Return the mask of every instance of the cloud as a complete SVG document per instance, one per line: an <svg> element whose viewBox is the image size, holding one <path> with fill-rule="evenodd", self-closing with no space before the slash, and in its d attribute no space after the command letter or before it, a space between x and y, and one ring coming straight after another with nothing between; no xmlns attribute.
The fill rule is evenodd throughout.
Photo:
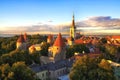
<svg viewBox="0 0 120 80"><path fill-rule="evenodd" d="M48 22L54 22L52 20L48 20Z"/></svg>
<svg viewBox="0 0 120 80"><path fill-rule="evenodd" d="M100 26L103 27L107 27L120 26L120 19L114 18L109 17L111 16L97 16L99 17L94 17L87 19L89 20L84 21L91 26L98 26L96 27Z"/></svg>
<svg viewBox="0 0 120 80"><path fill-rule="evenodd" d="M116 18L112 18L109 16L99 16L95 17L90 17L86 20L80 21L76 23L77 27L90 27L95 28L96 27L100 27L104 29L120 29L120 19Z"/></svg>
<svg viewBox="0 0 120 80"><path fill-rule="evenodd" d="M91 17L87 18L87 20L78 21L74 22L76 23L77 30L84 31L89 31L87 32L91 31L96 32L97 30L98 34L100 31L100 34L103 30L105 32L106 29L107 32L105 33L109 32L111 32L112 29L114 31L112 32L118 31L120 28L120 19L116 18L112 18L109 16L98 16L96 17ZM36 33L34 32L41 33L48 33L46 34L53 33L59 33L57 32L69 33L69 29L71 25L71 22L54 25L50 23L54 22L51 20L46 21L48 22L39 22L38 24L34 24L29 26L24 26L12 27L8 27L1 29L0 30L0 34L3 33L12 33L10 34L15 33L21 33L25 32L34 33L32 32Z"/></svg>

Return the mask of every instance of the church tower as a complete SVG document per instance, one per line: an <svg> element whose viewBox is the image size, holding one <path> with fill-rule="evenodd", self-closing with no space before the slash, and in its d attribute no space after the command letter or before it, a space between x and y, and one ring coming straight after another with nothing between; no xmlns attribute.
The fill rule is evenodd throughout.
<svg viewBox="0 0 120 80"><path fill-rule="evenodd" d="M70 37L74 39L75 39L76 30L74 18L74 13L72 19L72 24L70 28Z"/></svg>
<svg viewBox="0 0 120 80"><path fill-rule="evenodd" d="M23 35L21 34L17 41L16 45L17 49L23 50L21 49L26 50L26 43Z"/></svg>
<svg viewBox="0 0 120 80"><path fill-rule="evenodd" d="M65 55L66 51L66 46L62 37L61 33L59 33L52 47L50 47L48 51L49 51L49 57L53 57L55 62L56 61L62 60L66 58L66 53Z"/></svg>
<svg viewBox="0 0 120 80"><path fill-rule="evenodd" d="M49 43L51 46L53 42L53 35L50 34L49 36L48 34L47 43Z"/></svg>

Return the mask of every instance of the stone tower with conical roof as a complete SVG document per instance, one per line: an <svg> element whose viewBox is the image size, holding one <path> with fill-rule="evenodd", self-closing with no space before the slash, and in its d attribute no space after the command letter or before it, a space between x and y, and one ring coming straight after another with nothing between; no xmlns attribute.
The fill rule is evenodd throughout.
<svg viewBox="0 0 120 80"><path fill-rule="evenodd" d="M71 27L70 28L70 37L74 39L75 39L76 30L74 18L74 14L73 14Z"/></svg>
<svg viewBox="0 0 120 80"><path fill-rule="evenodd" d="M62 60L66 58L65 51L66 53L66 46L62 37L61 33L59 33L52 47L50 47L48 51L49 51L49 57L53 57L55 62L56 61Z"/></svg>
<svg viewBox="0 0 120 80"><path fill-rule="evenodd" d="M47 43L49 43L50 45L53 44L53 35L50 34L49 36L48 34Z"/></svg>
<svg viewBox="0 0 120 80"><path fill-rule="evenodd" d="M26 33L23 35L21 34L18 39L16 45L17 49L24 50L28 49L27 48L27 42L26 44L27 40Z"/></svg>

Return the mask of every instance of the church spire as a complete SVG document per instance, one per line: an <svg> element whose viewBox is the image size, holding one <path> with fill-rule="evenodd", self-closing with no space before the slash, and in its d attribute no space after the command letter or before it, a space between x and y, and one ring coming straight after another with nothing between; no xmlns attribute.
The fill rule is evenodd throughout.
<svg viewBox="0 0 120 80"><path fill-rule="evenodd" d="M74 15L74 14L73 12L72 21L72 27L75 27Z"/></svg>
<svg viewBox="0 0 120 80"><path fill-rule="evenodd" d="M75 39L75 35L76 33L75 30L76 32L75 28L76 30L74 18L74 12L72 18L72 23L70 29L70 37L74 39Z"/></svg>

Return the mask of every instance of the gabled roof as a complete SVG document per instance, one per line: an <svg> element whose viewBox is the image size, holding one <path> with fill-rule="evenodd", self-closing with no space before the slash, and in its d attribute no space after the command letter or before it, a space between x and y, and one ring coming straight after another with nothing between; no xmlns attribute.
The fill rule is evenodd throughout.
<svg viewBox="0 0 120 80"><path fill-rule="evenodd" d="M61 35L61 33L59 33L53 45L54 46L64 47L65 45L64 41Z"/></svg>
<svg viewBox="0 0 120 80"><path fill-rule="evenodd" d="M75 43L78 44L83 44L84 42L84 40L80 39L75 40Z"/></svg>
<svg viewBox="0 0 120 80"><path fill-rule="evenodd" d="M18 42L22 43L25 42L24 38L25 37L21 34L17 41Z"/></svg>

